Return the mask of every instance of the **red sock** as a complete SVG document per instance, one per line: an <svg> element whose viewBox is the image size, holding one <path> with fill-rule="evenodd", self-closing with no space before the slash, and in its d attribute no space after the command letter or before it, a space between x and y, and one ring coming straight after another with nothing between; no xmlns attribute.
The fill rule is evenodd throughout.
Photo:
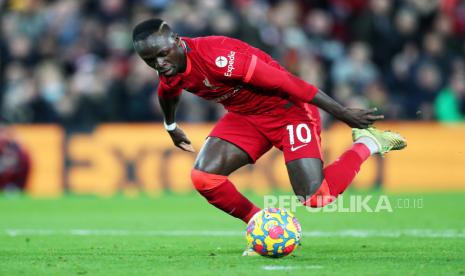
<svg viewBox="0 0 465 276"><path fill-rule="evenodd" d="M252 216L261 210L251 202L238 191L233 184L226 176L210 174L194 169L191 174L192 180L196 189L206 198L209 203L229 214L244 221L246 223L248 223Z"/></svg>
<svg viewBox="0 0 465 276"><path fill-rule="evenodd" d="M331 164L327 166L324 170L325 179L328 184L331 195L336 197L343 192L348 187L355 177L359 171L362 164L370 155L370 151L367 146L361 143L354 143L352 147L345 152L335 161Z"/></svg>

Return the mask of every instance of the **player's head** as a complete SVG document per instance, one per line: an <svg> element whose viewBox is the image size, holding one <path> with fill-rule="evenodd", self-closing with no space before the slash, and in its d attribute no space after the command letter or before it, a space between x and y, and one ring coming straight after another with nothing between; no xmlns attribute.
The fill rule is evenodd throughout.
<svg viewBox="0 0 465 276"><path fill-rule="evenodd" d="M139 56L151 67L156 70L157 70L160 75L164 75L168 77L184 72L186 68L186 55L178 35L174 33L166 22L160 19L150 19L137 24L133 30L133 39L134 47Z"/></svg>

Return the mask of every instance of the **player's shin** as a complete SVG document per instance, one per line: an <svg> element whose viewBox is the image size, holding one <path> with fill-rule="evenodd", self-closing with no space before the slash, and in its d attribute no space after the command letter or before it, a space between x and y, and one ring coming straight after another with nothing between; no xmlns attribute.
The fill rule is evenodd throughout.
<svg viewBox="0 0 465 276"><path fill-rule="evenodd" d="M336 199L340 194L344 192L351 183L359 171L362 164L371 154L369 148L365 145L361 143L354 143L351 148L346 151L335 161L324 169L324 173L325 177L319 189L309 198L302 204L312 207L323 207Z"/></svg>
<svg viewBox="0 0 465 276"><path fill-rule="evenodd" d="M247 224L254 214L261 210L242 195L228 179L227 176L212 174L193 169L191 173L191 178L196 189L200 194L206 198L209 203L229 214L244 221Z"/></svg>
<svg viewBox="0 0 465 276"><path fill-rule="evenodd" d="M371 155L370 151L366 145L359 143L354 143L351 148L346 151L335 161L324 169L325 180L328 184L331 195L336 196L344 192L351 183L360 170L361 166L366 159Z"/></svg>

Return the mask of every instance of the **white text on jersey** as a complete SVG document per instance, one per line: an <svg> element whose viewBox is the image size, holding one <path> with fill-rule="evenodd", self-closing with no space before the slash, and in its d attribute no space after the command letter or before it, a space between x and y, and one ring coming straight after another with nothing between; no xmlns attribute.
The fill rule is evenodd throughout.
<svg viewBox="0 0 465 276"><path fill-rule="evenodd" d="M228 53L228 58L229 60L227 70L224 74L224 76L229 77L233 76L232 75L232 71L235 69L233 65L234 65L235 59L235 51L230 51L229 55Z"/></svg>

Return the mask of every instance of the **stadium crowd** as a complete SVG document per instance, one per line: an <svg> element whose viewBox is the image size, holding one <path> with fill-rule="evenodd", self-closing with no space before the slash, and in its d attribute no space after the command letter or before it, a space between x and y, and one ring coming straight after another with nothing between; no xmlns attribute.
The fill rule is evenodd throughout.
<svg viewBox="0 0 465 276"><path fill-rule="evenodd" d="M62 0L58 1L32 0L0 0L1 16L0 51L1 66L0 97L0 115L14 123L59 123L69 128L86 128L102 122L138 122L161 121L162 117L156 99L157 78L155 72L148 69L134 53L131 40L132 27L145 18L162 17L182 36L226 35L241 39L269 53L293 73L322 89L344 104L354 107L377 106L388 119L401 120L437 120L451 122L464 120L465 116L465 0L310 0L290 1L268 0L198 0L194 1L144 0ZM210 103L185 92L177 117L179 121L197 122L214 121L225 112L219 105Z"/></svg>

